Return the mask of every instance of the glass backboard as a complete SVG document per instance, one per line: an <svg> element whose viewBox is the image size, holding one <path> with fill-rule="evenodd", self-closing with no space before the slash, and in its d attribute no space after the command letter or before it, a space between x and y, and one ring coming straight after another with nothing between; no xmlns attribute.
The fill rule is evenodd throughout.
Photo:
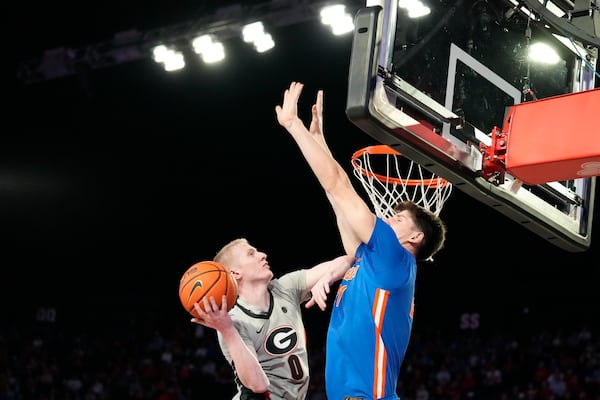
<svg viewBox="0 0 600 400"><path fill-rule="evenodd" d="M572 252L584 251L590 247L596 176L528 185L506 173L501 181L491 181L482 175L482 147L490 146L493 129L502 127L508 108L516 104L593 89L596 82L596 62L600 45L598 10L592 10L578 22L574 3L529 4L515 0L399 1L371 1L357 11L348 83L347 115L352 122L379 142L387 145L449 181L458 189L491 207L557 246ZM554 54L540 56L542 63L528 58L540 43L554 50ZM419 11L430 12L418 18Z"/></svg>

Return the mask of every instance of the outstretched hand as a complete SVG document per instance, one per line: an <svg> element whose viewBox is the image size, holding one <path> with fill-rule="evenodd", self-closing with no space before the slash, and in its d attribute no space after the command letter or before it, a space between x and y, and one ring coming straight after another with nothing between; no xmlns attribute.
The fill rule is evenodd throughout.
<svg viewBox="0 0 600 400"><path fill-rule="evenodd" d="M277 115L277 119L280 125L287 129L289 129L295 120L299 120L297 108L298 101L304 85L298 82L291 82L290 87L284 91L283 104L275 106L275 111Z"/></svg>
<svg viewBox="0 0 600 400"><path fill-rule="evenodd" d="M311 289L311 297L309 301L305 304L305 308L309 308L316 304L317 304L322 311L326 310L327 303L327 297L330 292L329 277L325 276L320 279Z"/></svg>
<svg viewBox="0 0 600 400"><path fill-rule="evenodd" d="M280 125L289 130L295 121L300 121L298 114L298 101L304 85L298 82L292 82L289 87L284 93L283 104L275 107L278 121ZM325 141L323 129L323 90L318 90L316 100L311 109L312 117L309 129L310 135L319 145L329 153L331 153Z"/></svg>

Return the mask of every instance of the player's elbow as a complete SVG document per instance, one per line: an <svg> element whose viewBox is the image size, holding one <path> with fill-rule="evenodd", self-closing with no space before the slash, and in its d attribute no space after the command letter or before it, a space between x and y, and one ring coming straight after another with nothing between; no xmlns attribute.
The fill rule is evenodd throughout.
<svg viewBox="0 0 600 400"><path fill-rule="evenodd" d="M254 393L266 393L269 389L269 380L267 379L265 380L258 380L255 382L253 382L249 385L246 387Z"/></svg>
<svg viewBox="0 0 600 400"><path fill-rule="evenodd" d="M244 387L245 387L254 393L266 393L269 389L270 383L269 379L262 369L260 369L260 373L257 373L249 375L240 374L239 377Z"/></svg>
<svg viewBox="0 0 600 400"><path fill-rule="evenodd" d="M345 195L349 190L353 190L353 187L348 177L343 170L337 168L335 172L327 177L329 178L322 180L322 186L326 193L334 198Z"/></svg>

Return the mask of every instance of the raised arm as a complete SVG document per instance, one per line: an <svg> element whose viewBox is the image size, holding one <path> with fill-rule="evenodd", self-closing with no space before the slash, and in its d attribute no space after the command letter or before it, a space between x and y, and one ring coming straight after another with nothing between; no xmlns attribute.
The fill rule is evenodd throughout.
<svg viewBox="0 0 600 400"><path fill-rule="evenodd" d="M345 249L348 254L354 254L357 246L362 242L368 242L375 224L375 216L353 187L348 175L332 156L324 140L318 138L323 136L321 131L319 136L308 130L298 116L297 107L298 100L304 85L293 81L284 93L283 104L276 106L275 110L279 124L287 130L295 141L325 192L336 214ZM317 97L317 109L320 99Z"/></svg>
<svg viewBox="0 0 600 400"><path fill-rule="evenodd" d="M309 130L309 132L314 140L333 158L332 153L324 137L323 122L323 91L319 90L317 93L316 103L312 105L312 118ZM352 254L361 241L354 231L353 231L336 205L334 198L326 192L327 197L333 209L336 216L336 222L344 248L348 254Z"/></svg>

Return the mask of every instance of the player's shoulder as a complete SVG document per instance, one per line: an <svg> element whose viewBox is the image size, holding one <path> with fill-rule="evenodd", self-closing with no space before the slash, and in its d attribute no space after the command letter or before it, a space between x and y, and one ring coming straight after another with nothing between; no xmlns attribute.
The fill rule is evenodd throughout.
<svg viewBox="0 0 600 400"><path fill-rule="evenodd" d="M280 277L272 280L270 284L274 287L282 287L287 289L296 288L300 287L305 286L306 278L306 270L300 269L286 273Z"/></svg>
<svg viewBox="0 0 600 400"><path fill-rule="evenodd" d="M278 278L271 281L269 285L274 296L288 298L296 300L301 297L306 290L306 270L296 270L285 274Z"/></svg>

